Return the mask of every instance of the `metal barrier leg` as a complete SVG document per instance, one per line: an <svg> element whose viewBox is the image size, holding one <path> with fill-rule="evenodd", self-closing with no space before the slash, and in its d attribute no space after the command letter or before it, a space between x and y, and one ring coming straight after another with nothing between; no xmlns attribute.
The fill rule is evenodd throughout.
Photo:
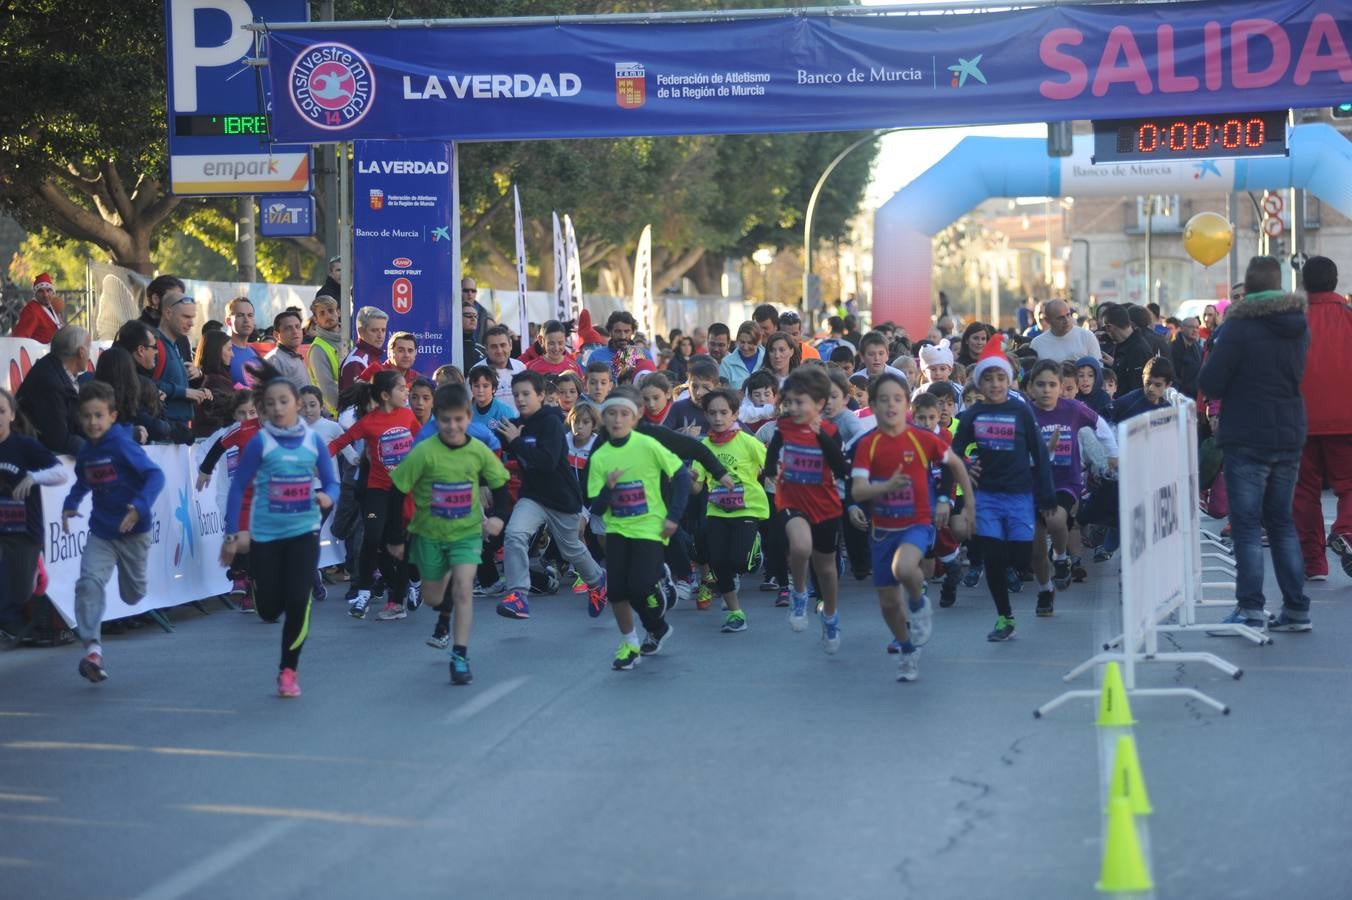
<svg viewBox="0 0 1352 900"><path fill-rule="evenodd" d="M148 611L147 615L167 633L173 633L175 629L167 618L163 614L160 610L157 609Z"/></svg>

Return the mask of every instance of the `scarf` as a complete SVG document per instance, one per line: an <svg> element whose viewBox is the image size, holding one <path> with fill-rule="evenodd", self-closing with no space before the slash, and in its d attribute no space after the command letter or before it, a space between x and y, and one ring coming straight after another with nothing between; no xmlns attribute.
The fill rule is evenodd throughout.
<svg viewBox="0 0 1352 900"><path fill-rule="evenodd" d="M655 425L662 425L667 418L674 403L669 400L665 407L658 414L654 415L648 412L646 406L643 415L645 420Z"/></svg>
<svg viewBox="0 0 1352 900"><path fill-rule="evenodd" d="M719 432L709 432L707 436L710 442L715 445L723 445L733 440L741 431L740 426L735 420L727 431Z"/></svg>
<svg viewBox="0 0 1352 900"><path fill-rule="evenodd" d="M273 437L278 439L285 438L302 438L309 429L303 419L298 419L295 425L288 428L278 426L267 420L263 420L260 427Z"/></svg>
<svg viewBox="0 0 1352 900"><path fill-rule="evenodd" d="M1244 296L1243 301L1257 301L1277 299L1285 296L1286 292L1282 290L1270 290L1248 293Z"/></svg>

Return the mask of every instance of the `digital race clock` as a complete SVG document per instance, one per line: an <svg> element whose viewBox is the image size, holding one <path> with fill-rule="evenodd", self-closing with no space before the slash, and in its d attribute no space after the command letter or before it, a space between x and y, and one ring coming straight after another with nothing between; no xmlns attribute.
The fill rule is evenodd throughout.
<svg viewBox="0 0 1352 900"><path fill-rule="evenodd" d="M268 116L261 114L224 114L220 115L178 115L174 117L175 134L180 137L193 136L250 136L258 138L266 137L268 133Z"/></svg>
<svg viewBox="0 0 1352 900"><path fill-rule="evenodd" d="M1287 151L1287 110L1266 112L1199 115L1162 116L1130 119L1094 120L1094 163L1135 162L1193 158L1214 158L1285 155Z"/></svg>

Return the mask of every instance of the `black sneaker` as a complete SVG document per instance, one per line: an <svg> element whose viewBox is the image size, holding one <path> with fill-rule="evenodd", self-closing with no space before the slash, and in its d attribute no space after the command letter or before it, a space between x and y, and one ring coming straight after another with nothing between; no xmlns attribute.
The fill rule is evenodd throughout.
<svg viewBox="0 0 1352 900"><path fill-rule="evenodd" d="M1045 591L1039 591L1037 598L1036 613L1036 617L1050 617L1054 615L1054 608L1055 590L1047 590Z"/></svg>
<svg viewBox="0 0 1352 900"><path fill-rule="evenodd" d="M1068 558L1060 560L1053 560L1054 574L1053 581L1057 590L1065 590L1070 587L1072 579L1071 566Z"/></svg>
<svg viewBox="0 0 1352 900"><path fill-rule="evenodd" d="M1081 557L1075 556L1070 558L1071 567L1072 581L1076 583L1081 583L1087 580L1088 574L1082 563Z"/></svg>
<svg viewBox="0 0 1352 900"><path fill-rule="evenodd" d="M1015 568L1009 567L1006 571L1007 590L1011 593L1017 593L1021 592L1022 584L1022 579L1020 573Z"/></svg>
<svg viewBox="0 0 1352 900"><path fill-rule="evenodd" d="M668 642L674 631L674 627L664 621L662 630L658 633L648 632L640 647L640 653L644 656L654 655L661 651Z"/></svg>
<svg viewBox="0 0 1352 900"><path fill-rule="evenodd" d="M956 601L956 593L958 585L962 582L962 569L956 562L946 569L940 592L939 606L945 608L953 606Z"/></svg>
<svg viewBox="0 0 1352 900"><path fill-rule="evenodd" d="M1352 576L1352 542L1347 535L1336 535L1328 541L1327 545L1339 558L1341 566L1347 575Z"/></svg>
<svg viewBox="0 0 1352 900"><path fill-rule="evenodd" d="M1312 624L1308 618L1297 619L1289 617L1284 611L1268 624L1268 631L1295 633L1312 631Z"/></svg>
<svg viewBox="0 0 1352 900"><path fill-rule="evenodd" d="M433 635L425 642L430 646L437 649L446 649L449 645L449 622L442 620L439 618L435 626Z"/></svg>
<svg viewBox="0 0 1352 900"><path fill-rule="evenodd" d="M466 657L459 654L452 654L450 662L450 680L453 685L468 685L474 680Z"/></svg>
<svg viewBox="0 0 1352 900"><path fill-rule="evenodd" d="M89 653L81 659L78 668L79 674L90 682L97 683L107 680L108 676L102 665L102 656L97 653Z"/></svg>

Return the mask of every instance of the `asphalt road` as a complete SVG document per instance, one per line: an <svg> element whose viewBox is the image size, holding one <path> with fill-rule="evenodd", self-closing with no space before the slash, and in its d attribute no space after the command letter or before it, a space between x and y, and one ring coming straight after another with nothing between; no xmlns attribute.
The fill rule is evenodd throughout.
<svg viewBox="0 0 1352 900"><path fill-rule="evenodd" d="M210 603L211 615L175 609L173 635L146 628L105 642L109 682L94 687L76 676L76 647L0 654L0 893L12 897L179 898L408 897L581 898L1075 898L1092 896L1101 852L1097 740L1088 701L1035 722L1031 710L1064 689L1059 675L1092 652L1118 612L1115 562L1060 597L1055 619L1034 619L1030 589L1016 596L1020 633L1004 646L984 642L994 614L984 588L961 590L957 607L939 611L918 683L898 685L871 589L851 582L842 597L842 651L824 656L814 629L794 635L769 594L748 594L749 631L722 635L718 610L677 609L671 649L624 674L608 669L617 638L611 617L589 620L581 597L540 598L530 621L501 620L481 601L470 655L477 681L467 688L448 685L446 654L423 645L434 618L426 609L401 622L353 621L339 599L317 607L301 670L304 697L286 702L274 696L278 628ZM1140 754L1155 810L1149 824L1158 898L1347 898L1351 892L1352 668L1344 639L1352 632L1352 582L1335 567L1329 583L1313 585L1315 633L1277 636L1271 647L1190 635L1179 643L1220 653L1246 669L1240 682L1198 665L1145 667L1143 685L1194 685L1234 707L1225 718L1178 699L1142 698L1135 703Z"/></svg>

